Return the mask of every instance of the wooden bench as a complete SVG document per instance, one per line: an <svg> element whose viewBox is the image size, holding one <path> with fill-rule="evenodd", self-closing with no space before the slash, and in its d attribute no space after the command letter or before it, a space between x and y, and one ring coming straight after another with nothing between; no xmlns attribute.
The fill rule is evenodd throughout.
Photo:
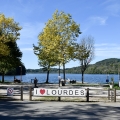
<svg viewBox="0 0 120 120"><path fill-rule="evenodd" d="M70 80L70 84L71 82L72 84L76 83L76 80Z"/></svg>
<svg viewBox="0 0 120 120"><path fill-rule="evenodd" d="M21 83L21 80L15 79L14 78L14 83Z"/></svg>

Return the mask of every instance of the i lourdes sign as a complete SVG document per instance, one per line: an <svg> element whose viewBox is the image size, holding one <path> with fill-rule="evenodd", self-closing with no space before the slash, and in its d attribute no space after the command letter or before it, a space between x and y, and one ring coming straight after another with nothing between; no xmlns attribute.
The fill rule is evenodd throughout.
<svg viewBox="0 0 120 120"><path fill-rule="evenodd" d="M64 96L68 97L66 96L72 96L74 97L77 96L75 97L80 96L85 96L86 95L85 90L86 89L52 89L38 88L34 88L34 95L37 96L62 96L60 97Z"/></svg>

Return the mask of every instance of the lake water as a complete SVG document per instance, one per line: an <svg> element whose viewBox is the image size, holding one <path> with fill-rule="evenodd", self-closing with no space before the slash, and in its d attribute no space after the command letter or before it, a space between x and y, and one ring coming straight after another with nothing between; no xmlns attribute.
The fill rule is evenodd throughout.
<svg viewBox="0 0 120 120"><path fill-rule="evenodd" d="M106 83L107 75L105 74L84 74L84 82L91 83ZM46 74L25 74L27 75L22 75L22 80L23 82L27 82L30 83L32 78L33 79L36 77L37 78L39 83L42 83L46 81ZM70 78L68 79L72 80L76 80L80 82L81 82L81 74L66 74L66 79ZM54 83L58 83L58 74L50 74L49 78L49 82ZM112 74L113 75L109 75L109 82L112 76L114 78L114 82L118 83L118 75ZM15 76L5 76L5 81L13 81L14 77ZM17 79L21 79L21 76L16 76ZM64 74L61 74L61 78L63 75ZM0 78L1 80L1 75Z"/></svg>

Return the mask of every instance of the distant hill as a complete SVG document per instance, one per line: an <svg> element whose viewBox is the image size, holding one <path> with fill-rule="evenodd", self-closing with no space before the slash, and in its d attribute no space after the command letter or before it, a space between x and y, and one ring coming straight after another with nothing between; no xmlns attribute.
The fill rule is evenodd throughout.
<svg viewBox="0 0 120 120"><path fill-rule="evenodd" d="M106 59L95 63L95 65L109 65L116 64L120 63L120 59L114 58L109 58L111 59Z"/></svg>
<svg viewBox="0 0 120 120"><path fill-rule="evenodd" d="M120 71L120 59L116 58L109 58L111 59L107 59L94 63L96 64L90 64L85 72L87 74L118 74L118 68ZM76 74L81 73L80 68L80 66L76 67L70 68L66 68L66 73L74 73ZM26 72L29 73L45 73L47 72L43 71L43 69L27 69ZM58 69L56 68L52 68L50 72L51 73L58 73ZM61 72L62 74L62 70L61 68Z"/></svg>
<svg viewBox="0 0 120 120"><path fill-rule="evenodd" d="M87 70L86 69L86 73L99 74L118 74L118 70L120 69L120 59L114 58L109 58L111 59L106 59L95 63L95 64L89 66Z"/></svg>

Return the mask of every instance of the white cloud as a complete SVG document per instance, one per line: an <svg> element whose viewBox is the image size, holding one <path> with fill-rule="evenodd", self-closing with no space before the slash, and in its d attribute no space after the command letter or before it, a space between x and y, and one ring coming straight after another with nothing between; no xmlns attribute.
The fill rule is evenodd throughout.
<svg viewBox="0 0 120 120"><path fill-rule="evenodd" d="M33 48L21 48L20 50L23 52L24 51L33 51Z"/></svg>
<svg viewBox="0 0 120 120"><path fill-rule="evenodd" d="M23 27L21 31L21 37L28 38L37 38L38 35L42 30L44 26L44 23L35 23L33 24L29 23L25 23L24 22Z"/></svg>
<svg viewBox="0 0 120 120"><path fill-rule="evenodd" d="M99 57L98 56L100 57L113 58L113 57L118 58L120 57L120 45L118 44L112 44L102 43L104 44L99 44L95 45L95 56Z"/></svg>
<svg viewBox="0 0 120 120"><path fill-rule="evenodd" d="M84 22L81 26L82 35L83 34L86 32L92 27L96 25L101 25L99 26L103 25L102 26L107 24L107 21L108 17L92 16L90 17L85 21Z"/></svg>
<svg viewBox="0 0 120 120"><path fill-rule="evenodd" d="M115 1L116 0L104 0L102 4L101 2L101 5L105 5Z"/></svg>
<svg viewBox="0 0 120 120"><path fill-rule="evenodd" d="M85 33L88 29L89 31L89 27L87 27L83 29L82 32L83 33Z"/></svg>
<svg viewBox="0 0 120 120"><path fill-rule="evenodd" d="M108 17L106 17L94 16L95 17L90 17L91 22L94 24L102 25L106 25L106 20L107 22Z"/></svg>
<svg viewBox="0 0 120 120"><path fill-rule="evenodd" d="M99 44L95 44L96 47L100 47L109 46L109 47L111 46L114 47L112 46L117 47L118 45L119 44L115 44L113 43L114 44L107 43L103 43Z"/></svg>
<svg viewBox="0 0 120 120"><path fill-rule="evenodd" d="M34 12L39 10L39 12L42 12L43 10L43 1L39 2L42 4L37 4L35 0L27 0L29 1L21 0L17 0L18 3L20 7L17 9L21 9L19 10L22 11L24 14L29 15L34 14ZM33 7L34 6L36 7Z"/></svg>
<svg viewBox="0 0 120 120"><path fill-rule="evenodd" d="M20 34L20 40L18 42L19 45L26 44L32 44L37 42L38 40L38 36L39 34L42 30L44 26L44 24L42 23L35 23L33 24L29 23L25 23L21 26L23 26L22 30L20 32L21 36Z"/></svg>
<svg viewBox="0 0 120 120"><path fill-rule="evenodd" d="M120 51L96 51L95 54L96 57L100 57L111 58L120 58L120 54L119 56Z"/></svg>
<svg viewBox="0 0 120 120"><path fill-rule="evenodd" d="M116 16L120 16L119 14L120 10L120 4L116 3L114 4L112 4L106 7L106 8L112 15Z"/></svg>

